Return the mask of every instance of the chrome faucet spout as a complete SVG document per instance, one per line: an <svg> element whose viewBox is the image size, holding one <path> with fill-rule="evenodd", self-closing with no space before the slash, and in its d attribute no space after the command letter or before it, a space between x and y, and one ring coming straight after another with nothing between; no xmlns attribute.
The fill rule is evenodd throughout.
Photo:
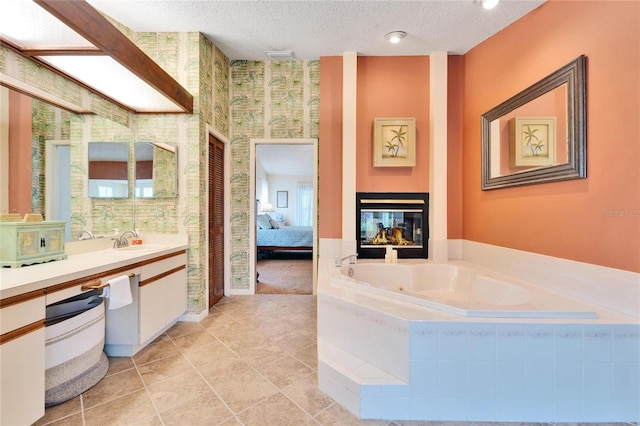
<svg viewBox="0 0 640 426"><path fill-rule="evenodd" d="M341 267L343 262L346 260L349 260L349 264L354 264L356 263L356 259L358 255L357 253L342 257L344 258L336 258L335 261L335 266L337 267Z"/></svg>
<svg viewBox="0 0 640 426"><path fill-rule="evenodd" d="M83 230L79 232L77 236L78 240L87 239L93 239L96 237L91 232L86 230ZM89 238L81 238L86 235Z"/></svg>
<svg viewBox="0 0 640 426"><path fill-rule="evenodd" d="M127 247L128 245L127 235L130 235L129 234L134 237L138 237L137 231L133 230L127 230L122 233L119 237L115 237L113 238L114 242L114 248L116 248Z"/></svg>

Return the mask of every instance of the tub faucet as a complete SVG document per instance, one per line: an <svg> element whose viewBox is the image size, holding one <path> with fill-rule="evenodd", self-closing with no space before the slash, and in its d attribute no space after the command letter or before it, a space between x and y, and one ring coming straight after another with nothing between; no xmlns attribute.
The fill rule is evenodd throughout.
<svg viewBox="0 0 640 426"><path fill-rule="evenodd" d="M111 238L114 240L114 244L113 248L117 248L126 247L128 246L128 242L126 238L127 235L130 234L134 237L138 237L137 231L133 230L126 230L118 237Z"/></svg>
<svg viewBox="0 0 640 426"><path fill-rule="evenodd" d="M349 259L349 264L354 264L356 263L356 259L358 255L357 252L356 254L352 254L344 257L342 258L336 258L335 261L335 266L337 267L341 267L343 262L348 259Z"/></svg>
<svg viewBox="0 0 640 426"><path fill-rule="evenodd" d="M89 239L93 239L96 237L91 232L86 230L83 230L79 232L77 236L78 240ZM89 238L81 238L86 235Z"/></svg>

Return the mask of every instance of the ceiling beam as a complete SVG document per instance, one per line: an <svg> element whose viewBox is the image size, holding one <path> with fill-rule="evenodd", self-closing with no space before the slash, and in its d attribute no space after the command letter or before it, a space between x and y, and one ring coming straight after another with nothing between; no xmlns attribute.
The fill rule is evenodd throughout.
<svg viewBox="0 0 640 426"><path fill-rule="evenodd" d="M193 113L193 96L128 38L108 21L104 16L84 0L33 0L50 13L140 78L170 99L188 114Z"/></svg>

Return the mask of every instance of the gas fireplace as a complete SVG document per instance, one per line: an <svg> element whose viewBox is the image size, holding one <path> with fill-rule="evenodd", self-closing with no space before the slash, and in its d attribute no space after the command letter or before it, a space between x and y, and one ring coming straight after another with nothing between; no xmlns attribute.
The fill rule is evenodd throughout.
<svg viewBox="0 0 640 426"><path fill-rule="evenodd" d="M384 258L387 246L391 246L398 251L398 258L427 258L428 226L427 214L428 210L428 193L369 193L357 192L356 197L356 231L358 258Z"/></svg>

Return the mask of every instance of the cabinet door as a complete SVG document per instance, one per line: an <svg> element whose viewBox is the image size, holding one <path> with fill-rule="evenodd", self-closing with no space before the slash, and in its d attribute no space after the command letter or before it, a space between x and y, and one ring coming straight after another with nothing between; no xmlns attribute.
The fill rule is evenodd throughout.
<svg viewBox="0 0 640 426"><path fill-rule="evenodd" d="M42 231L42 235L41 238L44 238L44 245L43 250L47 253L52 254L64 251L64 235L63 229L48 229Z"/></svg>
<svg viewBox="0 0 640 426"><path fill-rule="evenodd" d="M149 283L140 287L139 335L141 344L144 343L177 319L181 315L186 311L186 269L182 269L171 274Z"/></svg>
<svg viewBox="0 0 640 426"><path fill-rule="evenodd" d="M1 387L0 424L7 425L32 424L44 415L45 375L45 329L41 328L26 335L0 345L0 365Z"/></svg>
<svg viewBox="0 0 640 426"><path fill-rule="evenodd" d="M165 327L166 297L167 297L166 290L167 286L165 280L170 277L165 277L149 284L140 287L139 292L140 297L139 304L139 344L145 343L157 333Z"/></svg>
<svg viewBox="0 0 640 426"><path fill-rule="evenodd" d="M45 393L45 330L44 326L45 310L45 296L14 304L10 303L0 307L0 357L0 425L27 425L32 424L44 415Z"/></svg>
<svg viewBox="0 0 640 426"><path fill-rule="evenodd" d="M34 230L18 229L18 253L17 258L19 259L32 257L38 255L40 251L41 242L40 237L40 230Z"/></svg>

